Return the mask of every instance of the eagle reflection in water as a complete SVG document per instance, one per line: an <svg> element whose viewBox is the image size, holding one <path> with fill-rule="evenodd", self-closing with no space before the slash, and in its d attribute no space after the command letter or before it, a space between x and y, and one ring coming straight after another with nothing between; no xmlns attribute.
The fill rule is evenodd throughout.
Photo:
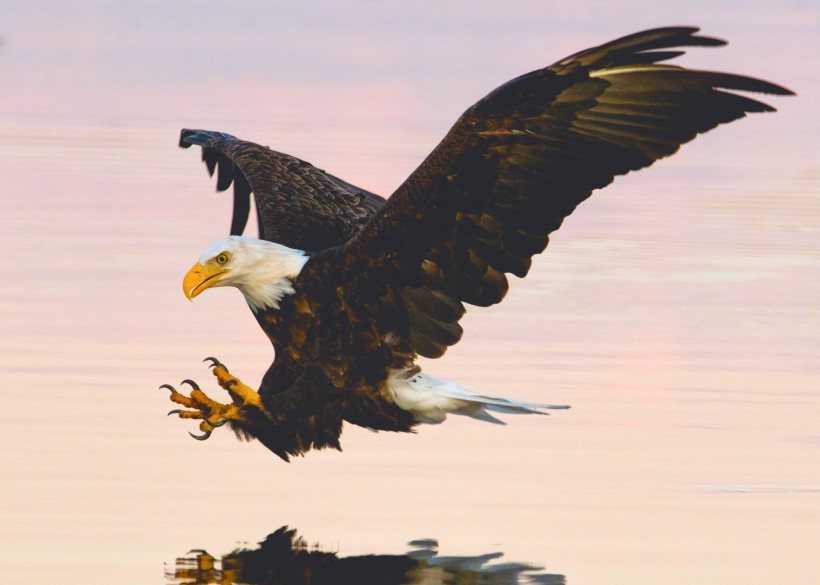
<svg viewBox="0 0 820 585"><path fill-rule="evenodd" d="M540 567L524 563L490 563L503 555L499 552L473 556L438 556L438 542L431 539L415 540L408 543L413 549L405 555L373 555L341 557L333 552L324 552L316 545L310 545L292 529L284 526L266 537L255 549L241 548L217 558L203 550L191 550L186 557L177 558L174 569L166 571L166 579L169 585L227 585L238 583L253 585L349 585L450 584L459 585L473 584L502 585L524 583L559 585L567 583L563 575L544 573Z"/></svg>

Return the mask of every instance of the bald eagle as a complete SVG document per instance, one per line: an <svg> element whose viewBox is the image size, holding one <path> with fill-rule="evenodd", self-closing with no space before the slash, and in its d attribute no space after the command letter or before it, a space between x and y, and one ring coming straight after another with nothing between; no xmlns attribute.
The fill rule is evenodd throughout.
<svg viewBox="0 0 820 585"><path fill-rule="evenodd" d="M772 83L739 75L693 70L662 63L682 54L681 46L724 46L723 40L697 35L697 27L673 27L640 32L578 53L507 82L468 109L431 153L387 201L298 159L219 132L183 130L181 146L200 145L210 172L219 171L218 189L225 190L233 181L236 199L231 236L209 245L183 280L184 293L190 300L211 287L231 286L240 290L275 350L275 359L256 391L236 378L216 358L209 358L218 383L232 398L226 405L210 398L191 380L189 396L170 388L172 401L185 407L171 413L200 421L201 440L226 422L243 438L255 438L284 460L312 449L339 448L343 421L376 430L410 431L419 423L439 423L451 412L498 423L495 413L539 413L567 406L525 402L475 393L420 371L416 356L438 357L461 338L464 304L489 306L502 301L508 288L507 274L526 277L533 256L545 250L549 237L578 204L619 175L648 166L699 134L753 112L774 111L771 107L734 90L784 95L792 92ZM262 239L241 236L254 194Z"/></svg>

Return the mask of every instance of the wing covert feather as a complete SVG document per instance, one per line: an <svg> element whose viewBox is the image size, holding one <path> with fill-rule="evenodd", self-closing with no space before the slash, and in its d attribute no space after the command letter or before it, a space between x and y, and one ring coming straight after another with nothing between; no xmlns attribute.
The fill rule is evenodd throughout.
<svg viewBox="0 0 820 585"><path fill-rule="evenodd" d="M309 252L317 252L340 244L348 239L361 228L384 202L383 198L344 181L298 158L220 132L182 129L179 145L186 148L192 145L201 145L203 159L211 175L217 174L217 190L224 191L234 184L234 211L231 229L231 234L241 234L245 227L250 210L250 194L254 194L260 229L260 238Z"/></svg>

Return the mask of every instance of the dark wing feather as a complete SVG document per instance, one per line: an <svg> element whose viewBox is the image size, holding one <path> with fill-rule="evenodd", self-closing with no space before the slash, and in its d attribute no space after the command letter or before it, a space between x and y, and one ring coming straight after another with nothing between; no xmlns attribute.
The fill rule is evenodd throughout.
<svg viewBox="0 0 820 585"><path fill-rule="evenodd" d="M244 232L250 213L250 200L252 192L243 173L234 165L233 161L224 154L215 149L203 146L201 155L211 177L217 174L217 180L216 191L225 191L233 184L233 208L230 235L240 235ZM186 149L193 145L186 140L190 136L198 133L200 131L183 129L180 135L179 146ZM259 226L259 239L265 239L263 224L260 217Z"/></svg>
<svg viewBox="0 0 820 585"><path fill-rule="evenodd" d="M792 92L771 83L737 75L692 70L656 63L681 54L667 49L691 45L717 46L724 41L694 35L696 28L665 28L635 34L563 59L552 66L520 76L497 89L467 111L435 149L377 213L369 224L341 250L345 254L361 260L353 287L385 282L400 286L422 284L441 290L455 300L485 306L500 302L508 288L506 272L523 278L530 268L531 256L544 250L550 233L594 190L606 186L618 175L648 166L656 160L675 153L681 144L716 126L742 117L747 113L773 110L770 106L728 90L736 90L786 95Z"/></svg>
<svg viewBox="0 0 820 585"><path fill-rule="evenodd" d="M234 210L230 234L240 234L244 231L250 211L250 194L254 194L260 229L260 238L310 252L317 252L340 244L355 234L384 203L384 198L348 183L302 160L220 132L182 129L179 145L186 149L192 145L201 145L203 159L211 175L217 174L217 191L224 191L234 184Z"/></svg>

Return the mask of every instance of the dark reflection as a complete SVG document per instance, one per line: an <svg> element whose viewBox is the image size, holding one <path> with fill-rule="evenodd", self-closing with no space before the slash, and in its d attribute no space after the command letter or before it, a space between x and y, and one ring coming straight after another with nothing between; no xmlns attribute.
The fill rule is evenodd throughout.
<svg viewBox="0 0 820 585"><path fill-rule="evenodd" d="M340 557L335 553L322 551L318 544L310 545L292 529L285 526L269 535L254 549L241 548L217 558L203 550L191 550L186 557L177 558L174 569L165 571L168 582L175 585L237 584L260 585L329 585L333 584L382 585L416 584L433 585L439 584L456 585L500 585L524 583L558 585L566 583L564 575L543 573L541 567L523 563L504 563L490 562L504 555L499 552L469 557L439 556L437 540L428 539L411 541L408 545L413 548L404 555L374 555Z"/></svg>

